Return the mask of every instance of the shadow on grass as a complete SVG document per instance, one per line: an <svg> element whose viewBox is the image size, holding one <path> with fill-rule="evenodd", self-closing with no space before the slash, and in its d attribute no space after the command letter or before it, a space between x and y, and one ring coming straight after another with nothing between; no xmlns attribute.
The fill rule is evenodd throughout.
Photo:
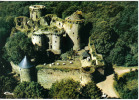
<svg viewBox="0 0 139 100"><path fill-rule="evenodd" d="M100 67L101 71L100 72L97 68L93 74L92 72L92 80L93 80L97 83L101 82L105 80L107 76L113 74L114 70L112 66L112 64L107 64L104 66L104 70L103 68L101 69ZM103 71L104 71L104 72L103 73Z"/></svg>

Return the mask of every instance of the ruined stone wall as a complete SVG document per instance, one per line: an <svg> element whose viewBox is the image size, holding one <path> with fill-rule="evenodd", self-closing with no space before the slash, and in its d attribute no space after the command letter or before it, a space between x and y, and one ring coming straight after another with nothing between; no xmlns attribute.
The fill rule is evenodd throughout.
<svg viewBox="0 0 139 100"><path fill-rule="evenodd" d="M59 28L59 29L63 28L64 22L66 22L62 19L54 16L51 21L51 25L50 23L51 26L55 26Z"/></svg>
<svg viewBox="0 0 139 100"><path fill-rule="evenodd" d="M89 38L89 42L88 45L91 56L92 60L95 60L96 61L96 65L100 65L104 66L105 65L102 54L97 54L96 49L94 44L91 44L90 40L90 36Z"/></svg>
<svg viewBox="0 0 139 100"><path fill-rule="evenodd" d="M15 64L11 61L10 63L12 67L12 71L16 73L16 74L20 74L19 67L19 66Z"/></svg>
<svg viewBox="0 0 139 100"><path fill-rule="evenodd" d="M44 88L50 88L53 82L54 84L57 81L61 81L63 79L72 79L81 83L81 85L84 85L91 81L92 77L89 73L85 73L83 72L79 69L74 70L68 69L67 70L61 69L62 70L58 69L54 70L55 69L40 69L37 71L37 75L36 76L36 72L34 68L34 67L30 69L19 69L19 66L14 64L11 61L12 68L15 73L20 74L20 76L21 82L26 81L33 81L37 79L37 82L41 84Z"/></svg>
<svg viewBox="0 0 139 100"><path fill-rule="evenodd" d="M45 16L41 17L40 18L40 25L43 26L48 26L48 24L46 20L45 21Z"/></svg>
<svg viewBox="0 0 139 100"><path fill-rule="evenodd" d="M20 17L15 17L14 21L16 26L15 27L16 29L22 31L20 32L25 32L26 33L29 29L30 28L29 25L28 21L29 23L29 18L24 16L18 16Z"/></svg>
<svg viewBox="0 0 139 100"><path fill-rule="evenodd" d="M42 69L38 71L37 76L38 82L45 88L49 88L53 85L51 84L54 83L57 81L61 81L63 79L68 79L72 78L73 79L76 81L81 82L82 85L84 85L89 82L91 81L91 77L90 74L88 74L80 72L80 70L63 71L59 70L47 69Z"/></svg>
<svg viewBox="0 0 139 100"><path fill-rule="evenodd" d="M55 25L60 29L63 28L64 23L61 22L63 21L56 21Z"/></svg>

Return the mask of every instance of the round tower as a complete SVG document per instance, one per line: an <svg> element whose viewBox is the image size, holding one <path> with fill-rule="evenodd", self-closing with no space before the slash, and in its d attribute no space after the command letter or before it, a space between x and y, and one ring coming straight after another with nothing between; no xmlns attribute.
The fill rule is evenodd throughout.
<svg viewBox="0 0 139 100"><path fill-rule="evenodd" d="M34 67L28 59L27 56L25 56L22 61L21 61L19 65L20 69L19 68L20 72L20 78L21 82L26 81L28 82L35 81L35 68Z"/></svg>
<svg viewBox="0 0 139 100"><path fill-rule="evenodd" d="M81 11L77 11L75 12L70 16L66 18L65 17L66 22L63 27L64 27L64 28L66 32L69 36L73 42L74 46L73 44L73 50L80 50L80 31L83 24L84 19L83 19L81 14L83 13Z"/></svg>
<svg viewBox="0 0 139 100"><path fill-rule="evenodd" d="M39 30L33 33L31 38L32 40L33 45L36 45L40 47L44 46L44 40L45 42L44 38L45 40L45 35Z"/></svg>
<svg viewBox="0 0 139 100"><path fill-rule="evenodd" d="M61 39L59 34L55 34L57 33L53 34L52 35L52 50L53 50L55 54L61 54L60 43L60 39Z"/></svg>
<svg viewBox="0 0 139 100"><path fill-rule="evenodd" d="M30 17L33 21L37 21L39 17L40 18L42 15L42 9L46 8L45 7L44 5L34 5L29 7L30 13Z"/></svg>

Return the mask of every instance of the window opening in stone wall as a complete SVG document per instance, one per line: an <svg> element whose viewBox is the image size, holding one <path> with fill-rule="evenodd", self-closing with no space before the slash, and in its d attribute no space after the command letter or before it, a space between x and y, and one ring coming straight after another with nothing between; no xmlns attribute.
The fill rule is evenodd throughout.
<svg viewBox="0 0 139 100"><path fill-rule="evenodd" d="M74 35L74 32L73 33Z"/></svg>
<svg viewBox="0 0 139 100"><path fill-rule="evenodd" d="M60 26L60 23L59 24Z"/></svg>
<svg viewBox="0 0 139 100"><path fill-rule="evenodd" d="M49 15L47 18L46 16L46 20L48 24L49 25L50 25L51 19L51 17Z"/></svg>
<svg viewBox="0 0 139 100"><path fill-rule="evenodd" d="M23 18L20 18L19 21L22 22L23 20Z"/></svg>
<svg viewBox="0 0 139 100"><path fill-rule="evenodd" d="M55 43L57 42L56 40Z"/></svg>
<svg viewBox="0 0 139 100"><path fill-rule="evenodd" d="M37 24L40 25L40 22L38 20Z"/></svg>
<svg viewBox="0 0 139 100"><path fill-rule="evenodd" d="M17 23L19 27L21 24L21 22L20 22Z"/></svg>

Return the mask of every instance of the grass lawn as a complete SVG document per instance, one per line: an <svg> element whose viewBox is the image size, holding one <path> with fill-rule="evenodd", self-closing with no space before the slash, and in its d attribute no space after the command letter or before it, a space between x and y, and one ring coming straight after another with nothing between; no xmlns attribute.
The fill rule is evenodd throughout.
<svg viewBox="0 0 139 100"><path fill-rule="evenodd" d="M75 59L77 60L73 61L72 60L73 64L70 64L70 61L64 61L60 60L53 62L54 64L53 66L52 63L50 67L50 64L44 65L39 65L35 68L40 69L46 69L44 68L49 69L72 69L70 70L75 69L73 70L78 69L82 68L81 67L81 64L79 59ZM56 64L59 63L59 65ZM65 65L62 64L65 63Z"/></svg>

